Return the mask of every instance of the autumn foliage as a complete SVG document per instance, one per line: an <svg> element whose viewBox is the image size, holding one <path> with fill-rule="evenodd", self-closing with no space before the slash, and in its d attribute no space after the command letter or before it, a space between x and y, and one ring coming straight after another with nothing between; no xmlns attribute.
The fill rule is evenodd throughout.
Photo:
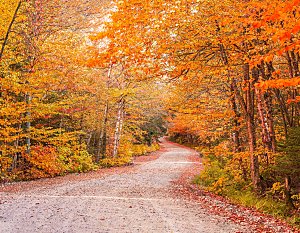
<svg viewBox="0 0 300 233"><path fill-rule="evenodd" d="M272 193L279 183L284 191L279 199L284 199L289 207L294 208L298 205L299 187L299 170L295 168L292 173L286 171L284 163L298 168L299 160L294 157L295 151L287 148L291 146L291 140L296 140L294 132L299 132L299 80L300 76L299 69L299 1L228 1L224 2L200 0L174 1L152 1L126 0L117 2L115 11L112 15L112 21L107 22L103 31L92 37L93 41L102 42L107 41L107 48L96 54L93 65L99 64L103 61L117 63L122 63L127 74L139 80L148 79L155 79L169 91L165 94L166 108L169 113L169 133L174 140L193 145L207 158L207 169L218 168L215 172L215 178L210 185L217 193L224 193L227 187L233 187L237 190L251 188L257 194ZM214 168L215 160L222 161Z"/></svg>
<svg viewBox="0 0 300 233"><path fill-rule="evenodd" d="M70 171L82 171L94 169L94 163L107 166L118 165L120 161L130 162L130 156L150 150L157 137L165 133L165 120L168 119L168 133L174 140L192 145L204 155L207 165L202 177L213 181L207 183L212 191L225 195L228 187L232 187L236 190L249 190L258 195L276 194L277 199L284 200L290 209L299 209L299 150L298 146L300 127L299 63L300 33L300 0L230 1L185 0L181 1L123 0L115 3L107 2L101 7L97 1L85 1L90 7L85 7L77 1L37 1L9 1L2 10L0 36L2 45L1 60L0 136L1 156L1 175L3 179L13 175L17 171L37 177L51 176ZM61 20L72 14L75 20ZM83 15L76 10L78 6L82 7ZM278 186L283 191L278 195Z"/></svg>
<svg viewBox="0 0 300 233"><path fill-rule="evenodd" d="M122 165L130 162L132 156L143 154L156 148L156 138L164 132L163 120L156 123L156 119L161 119L162 106L157 105L158 99L155 83L150 80L146 82L134 83L135 78L129 75L121 62L106 60L92 65L91 61L95 58L94 54L99 52L97 46L90 39L106 19L109 10L113 7L109 1L104 2L100 7L98 1L65 1L28 0L24 1L0 1L0 34L0 157L1 167L0 180L3 181L49 177L65 174L69 172L85 172L105 165L105 163Z"/></svg>

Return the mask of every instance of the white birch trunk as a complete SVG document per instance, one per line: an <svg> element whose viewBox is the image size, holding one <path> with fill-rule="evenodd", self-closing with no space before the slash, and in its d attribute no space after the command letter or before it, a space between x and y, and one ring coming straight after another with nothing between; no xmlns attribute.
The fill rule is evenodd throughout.
<svg viewBox="0 0 300 233"><path fill-rule="evenodd" d="M114 137L113 153L112 155L114 158L118 156L118 150L120 142L121 134L123 125L124 111L124 101L122 98L119 103L118 110L117 120L116 123Z"/></svg>

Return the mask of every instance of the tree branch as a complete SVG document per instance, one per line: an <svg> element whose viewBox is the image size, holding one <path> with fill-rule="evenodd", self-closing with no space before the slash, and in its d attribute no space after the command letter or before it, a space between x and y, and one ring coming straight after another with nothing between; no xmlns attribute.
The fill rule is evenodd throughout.
<svg viewBox="0 0 300 233"><path fill-rule="evenodd" d="M1 61L4 51L5 47L7 43L9 35L11 31L13 24L14 23L17 16L17 14L21 6L22 1L19 1L19 2L15 11L12 19L8 28L6 35L4 39L4 41L1 48L0 55L0 59Z"/></svg>

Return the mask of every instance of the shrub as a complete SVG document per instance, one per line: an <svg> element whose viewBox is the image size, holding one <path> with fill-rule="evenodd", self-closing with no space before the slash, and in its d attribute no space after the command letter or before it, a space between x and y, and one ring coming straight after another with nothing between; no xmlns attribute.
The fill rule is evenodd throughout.
<svg viewBox="0 0 300 233"><path fill-rule="evenodd" d="M138 156L145 155L145 154L153 152L159 149L160 148L158 144L155 143L155 144L150 145L150 146L142 144L137 144L132 146L132 152L133 156Z"/></svg>
<svg viewBox="0 0 300 233"><path fill-rule="evenodd" d="M70 157L72 169L69 169L70 172L86 172L91 170L95 170L97 167L93 162L92 156L86 151L84 149L83 151L79 151L79 152Z"/></svg>
<svg viewBox="0 0 300 233"><path fill-rule="evenodd" d="M0 182L2 181L9 180L11 177L11 173L10 175L8 171L11 167L13 162L12 158L11 158L4 156L2 157L0 154Z"/></svg>
<svg viewBox="0 0 300 233"><path fill-rule="evenodd" d="M83 148L85 147L81 148L78 146L73 146L73 147L69 145L69 146L60 147L58 150L59 152L59 158L63 163L67 172L85 172L96 169L98 167L93 163L93 159L92 156Z"/></svg>
<svg viewBox="0 0 300 233"><path fill-rule="evenodd" d="M233 154L232 156L228 153L230 155L224 155L220 156L210 150L210 153L204 153L204 161L205 167L201 174L194 178L194 182L200 185L205 189L219 195L226 196L234 202L249 207L254 207L262 212L270 214L277 217L283 218L296 225L299 224L299 214L291 211L291 210L282 199L284 194L284 185L279 182L274 182L272 187L267 191L265 196L258 196L253 192L251 183L243 178L242 172L239 168L240 163L239 159L240 155ZM298 206L300 198L299 194L291 196L296 206Z"/></svg>
<svg viewBox="0 0 300 233"><path fill-rule="evenodd" d="M35 146L31 147L31 152L30 154L24 153L22 157L26 160L25 164L26 168L24 171L19 173L20 178L23 179L33 179L49 177L53 177L61 174L66 171L65 170L64 164L59 160L57 151L54 147L46 146Z"/></svg>
<svg viewBox="0 0 300 233"><path fill-rule="evenodd" d="M124 157L139 156L147 154L157 150L160 148L159 144L155 143L149 146L144 144L134 144L130 142L127 141L122 144L119 149L119 157Z"/></svg>
<svg viewBox="0 0 300 233"><path fill-rule="evenodd" d="M132 164L132 158L128 156L124 157L110 158L106 158L100 161L99 165L102 167L108 168L109 167L117 167L121 166L128 165Z"/></svg>

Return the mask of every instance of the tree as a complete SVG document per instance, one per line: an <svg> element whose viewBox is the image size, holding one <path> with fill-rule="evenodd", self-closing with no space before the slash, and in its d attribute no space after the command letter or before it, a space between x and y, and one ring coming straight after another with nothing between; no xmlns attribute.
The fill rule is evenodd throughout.
<svg viewBox="0 0 300 233"><path fill-rule="evenodd" d="M128 0L118 2L117 11L112 14L112 21L107 23L104 31L100 32L95 38L102 41L105 37L109 42L107 51L101 54L115 61L122 61L125 67L131 67L132 75L138 78L159 77L163 80L173 80L175 99L170 108L173 116L171 131L178 133L190 135L209 135L210 131L217 131L219 122L223 120L226 114L220 115L202 110L211 108L214 113L218 108L213 101L223 101L232 109L226 119L228 132L223 134L225 138L229 135L234 144L235 153L247 152L250 157L251 176L254 189L259 193L264 189L264 170L260 171L260 166L266 166L274 162L273 156L276 151L276 139L282 135L274 130L283 126L286 136L289 127L293 127L299 124L298 120L299 112L297 102L297 91L298 79L298 52L297 48L299 27L297 20L299 1L288 2L278 1L274 4L268 1L263 3L257 1L237 2L197 1L165 1L162 5L161 1L148 1ZM196 93L202 88L218 94L213 98L206 98L203 104L199 104L202 96ZM207 119L208 114L217 116L215 120L203 122L203 118L199 117L203 112ZM287 90L280 90L279 88L286 86ZM219 86L227 91L219 91Z"/></svg>

